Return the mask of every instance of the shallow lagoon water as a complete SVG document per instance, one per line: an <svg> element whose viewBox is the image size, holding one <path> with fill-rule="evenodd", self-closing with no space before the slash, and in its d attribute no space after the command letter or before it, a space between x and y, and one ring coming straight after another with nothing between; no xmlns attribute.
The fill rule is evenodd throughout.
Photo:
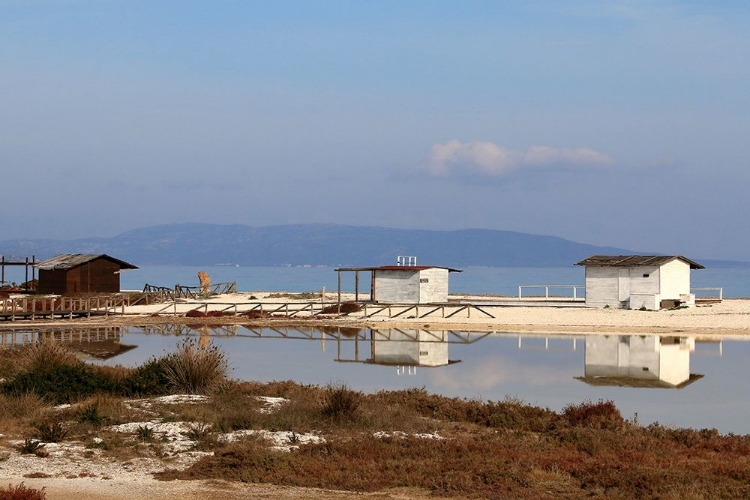
<svg viewBox="0 0 750 500"><path fill-rule="evenodd" d="M750 386L745 382L750 374L750 342L736 339L705 342L690 337L621 335L581 336L498 335L481 332L390 330L251 329L243 327L204 328L184 326L109 328L106 349L119 351L118 355L103 354L96 341L75 342L74 346L99 357L93 363L132 366L174 350L185 339L218 346L228 356L232 378L258 381L291 380L306 384L344 383L354 389L368 392L416 388L447 396L498 401L509 397L558 411L570 403L613 399L625 418L637 417L643 425L654 422L677 427L716 428L725 433L750 434ZM18 332L15 342L25 341ZM92 334L103 336L101 330Z"/></svg>

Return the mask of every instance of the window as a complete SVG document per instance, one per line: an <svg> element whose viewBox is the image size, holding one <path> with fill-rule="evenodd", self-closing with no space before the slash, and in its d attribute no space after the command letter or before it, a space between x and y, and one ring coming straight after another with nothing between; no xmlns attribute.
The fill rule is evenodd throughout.
<svg viewBox="0 0 750 500"><path fill-rule="evenodd" d="M643 278L649 278L650 275L648 274L643 274Z"/></svg>

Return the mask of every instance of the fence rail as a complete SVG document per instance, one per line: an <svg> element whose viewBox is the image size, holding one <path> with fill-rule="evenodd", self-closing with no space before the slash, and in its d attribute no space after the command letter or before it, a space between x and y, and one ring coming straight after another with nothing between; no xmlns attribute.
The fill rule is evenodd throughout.
<svg viewBox="0 0 750 500"><path fill-rule="evenodd" d="M177 284L172 288L146 284L144 287L140 301L148 304L152 303L173 301L179 299L198 299L206 295L201 291L201 287L197 286L184 286ZM212 285L207 295L216 295L234 293L238 292L236 282L224 282Z"/></svg>
<svg viewBox="0 0 750 500"><path fill-rule="evenodd" d="M695 291L712 291L717 292L718 300L721 301L723 300L723 287L695 287L690 289L691 293ZM717 296L698 296L696 293L696 299L709 299Z"/></svg>
<svg viewBox="0 0 750 500"><path fill-rule="evenodd" d="M124 314L126 307L131 305L131 297L126 294L115 294L113 295L101 295L78 297L17 297L0 300L0 318L5 320L51 318L68 318L97 315Z"/></svg>
<svg viewBox="0 0 750 500"><path fill-rule="evenodd" d="M550 290L572 289L572 300L584 300L584 297L579 297L578 290L581 289L585 291L585 285L518 285L518 299L529 298L538 299L542 297L538 296L523 296L523 291L526 289L544 289L545 292L544 297L545 300L571 300L571 297L550 297Z"/></svg>

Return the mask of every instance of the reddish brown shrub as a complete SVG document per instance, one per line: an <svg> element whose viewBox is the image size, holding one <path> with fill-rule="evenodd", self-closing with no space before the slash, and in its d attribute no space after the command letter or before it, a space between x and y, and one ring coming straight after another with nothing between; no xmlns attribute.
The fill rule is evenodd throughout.
<svg viewBox="0 0 750 500"><path fill-rule="evenodd" d="M619 427L625 422L613 401L610 400L606 401L600 400L595 403L588 401L581 403L577 405L573 404L568 405L563 409L562 416L570 425L600 428L614 428Z"/></svg>
<svg viewBox="0 0 750 500"><path fill-rule="evenodd" d="M16 486L10 485L6 488L0 488L0 500L42 500L46 499L46 494L43 487L41 490L27 487L22 483Z"/></svg>
<svg viewBox="0 0 750 500"><path fill-rule="evenodd" d="M322 309L321 314L347 314L360 311L362 308L361 304L354 302L345 302L347 303L335 304Z"/></svg>

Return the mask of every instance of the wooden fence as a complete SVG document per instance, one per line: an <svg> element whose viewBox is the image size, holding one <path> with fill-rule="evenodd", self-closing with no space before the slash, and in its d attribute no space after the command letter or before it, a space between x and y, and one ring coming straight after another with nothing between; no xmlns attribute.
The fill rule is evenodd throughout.
<svg viewBox="0 0 750 500"><path fill-rule="evenodd" d="M125 307L131 306L131 297L127 294L115 294L111 295L101 295L74 297L19 297L4 299L0 299L0 320L37 319L43 319L85 317L96 315L125 314Z"/></svg>
<svg viewBox="0 0 750 500"><path fill-rule="evenodd" d="M201 287L183 286L178 284L171 288L145 284L141 298L139 298L138 303L145 304L168 302L180 299L198 299L205 296L201 291ZM218 295L223 294L236 293L237 289L236 282L226 282L213 285L210 289L208 295Z"/></svg>

